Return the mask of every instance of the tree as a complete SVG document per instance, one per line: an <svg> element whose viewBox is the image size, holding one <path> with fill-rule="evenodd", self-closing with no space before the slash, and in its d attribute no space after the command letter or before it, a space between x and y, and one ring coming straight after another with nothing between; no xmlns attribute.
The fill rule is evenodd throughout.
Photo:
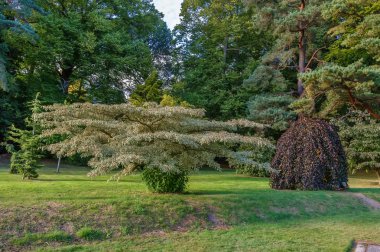
<svg viewBox="0 0 380 252"><path fill-rule="evenodd" d="M32 10L36 11L41 12L41 9L37 6L33 0L10 0L6 1L2 1L0 4L0 30L2 31L0 34L0 89L7 90L8 88L8 73L6 68L7 56L9 49L7 44L4 40L3 35L4 37L3 31L10 29L14 32L22 33L26 33L30 35L34 35L34 30L30 26L25 20L31 14Z"/></svg>
<svg viewBox="0 0 380 252"><path fill-rule="evenodd" d="M93 176L103 174L115 169L121 169L118 175L128 174L140 168L153 171L147 177L154 177L154 170L159 172L163 178L174 174L180 174L185 183L187 174L204 166L212 167L220 171L220 165L215 161L215 157L226 157L231 165L259 166L264 169L270 169L268 163L258 163L248 157L252 156L252 151L233 151L239 146L256 146L258 152L261 147L271 147L270 142L261 138L249 136L243 136L236 133L238 126L256 128L262 128L263 125L243 120L237 120L224 122L204 120L205 110L179 107L163 107L149 102L140 108L129 104L113 105L74 104L69 106L56 105L45 107L46 111L37 115L40 123L45 126L42 136L62 135L66 136L64 140L47 146L48 150L59 156L70 156L80 152L82 156L90 157L89 165L94 168L88 175ZM166 187L166 191L172 191Z"/></svg>
<svg viewBox="0 0 380 252"><path fill-rule="evenodd" d="M33 11L42 13L42 11L33 0L8 0L6 1L0 1L0 142L4 142L7 129L13 124L20 127L23 123L25 106L23 102L23 97L25 94L25 90L21 90L15 81L13 73L15 72L16 67L14 63L16 59L20 56L15 48L8 44L6 40L6 35L10 33L25 37L25 40L32 41L36 35L33 29L25 20L29 17ZM0 149L0 154L4 151L1 147Z"/></svg>
<svg viewBox="0 0 380 252"><path fill-rule="evenodd" d="M259 10L255 19L257 27L261 29L269 29L273 30L276 40L273 46L263 59L264 62L275 66L281 69L288 68L295 70L299 73L303 73L313 66L313 61L318 59L318 54L324 46L324 35L326 27L321 16L321 7L325 1L315 0L278 0L274 1L252 0L248 0L248 3L254 4ZM298 77L297 84L297 91L299 96L303 95L304 88L302 79Z"/></svg>
<svg viewBox="0 0 380 252"><path fill-rule="evenodd" d="M377 175L380 183L380 122L374 119L367 113L360 111L351 110L350 112L343 117L335 120L335 123L340 129L339 133L346 151L349 167L353 173L361 170L370 171L374 171Z"/></svg>
<svg viewBox="0 0 380 252"><path fill-rule="evenodd" d="M310 113L318 113L324 117L345 114L347 108L351 106L357 109L364 110L374 118L380 121L380 56L379 51L375 48L380 48L379 36L380 34L380 9L378 1L366 1L334 0L332 3L324 8L324 17L331 22L335 22L335 25L330 29L329 33L335 40L326 56L329 62L320 65L316 70L300 75L305 83L307 91L305 99L301 100L298 107L302 110Z"/></svg>
<svg viewBox="0 0 380 252"><path fill-rule="evenodd" d="M246 116L246 103L251 95L243 87L243 82L258 64L260 58L270 43L269 34L258 32L251 21L254 10L250 8L246 8L242 0L191 1L185 0L182 5L181 14L181 23L176 26L174 33L176 41L177 71L177 76L182 85L175 95L180 97L194 106L205 108L207 112L207 116L211 118L227 119Z"/></svg>
<svg viewBox="0 0 380 252"><path fill-rule="evenodd" d="M278 189L325 190L338 190L347 188L348 176L346 159L345 154L338 135L334 127L325 121L318 119L313 119L305 117L301 117L295 122L291 126L281 137L277 143L277 150L271 164L273 168L279 171L278 173L271 173L271 188Z"/></svg>
<svg viewBox="0 0 380 252"><path fill-rule="evenodd" d="M6 37L7 43L18 49L23 56L18 60L17 79L32 93L40 90L47 101L60 102L67 100L72 102L85 100L100 103L119 103L124 101L124 93L133 89L135 84L141 84L153 69L153 57L161 52L162 43L158 43L151 36L157 32L157 26L163 27L162 15L156 10L151 2L146 0L120 1L98 1L82 0L78 1L66 0L61 1L53 0L37 2L46 11L46 15L35 13L27 20L34 29L39 38L31 42L22 37L11 33ZM82 99L84 93L86 98Z"/></svg>
<svg viewBox="0 0 380 252"><path fill-rule="evenodd" d="M8 145L8 150L12 153L10 167L11 168L10 172L15 174L16 173L22 174L22 179L33 179L38 177L37 170L42 167L38 162L38 159L41 157L39 148L41 145L41 139L39 135L40 128L37 122L35 117L37 113L41 112L41 103L39 99L39 93L36 97L31 103L31 108L33 115L31 118L27 118L26 123L29 129L20 129L13 126L10 128L8 140L18 145L16 148L12 145Z"/></svg>
<svg viewBox="0 0 380 252"><path fill-rule="evenodd" d="M307 94L304 99L298 101L293 106L301 112L316 114L321 117L327 117L336 116L343 113L349 106L366 111L376 119L380 120L380 115L377 111L380 107L380 68L377 66L366 66L361 61L345 66L340 66L336 64L326 64L313 71L306 73L301 76L305 83Z"/></svg>
<svg viewBox="0 0 380 252"><path fill-rule="evenodd" d="M135 89L132 92L130 96L129 100L132 104L137 106L143 104L147 102L154 102L158 103L161 101L163 93L162 89L163 83L159 78L158 73L157 71L153 71L146 80L144 84L137 85Z"/></svg>
<svg viewBox="0 0 380 252"><path fill-rule="evenodd" d="M289 82L285 79L280 71L268 66L261 65L255 69L255 70L249 78L244 81L244 86L250 93L254 94L250 99L248 103L248 119L261 123L270 125L276 131L285 131L288 127L288 122L294 120L297 115L289 109L289 105L295 100L287 91L289 88Z"/></svg>
<svg viewBox="0 0 380 252"><path fill-rule="evenodd" d="M257 28L273 30L276 40L274 45L262 59L262 64L270 66L287 74L292 73L297 73L297 92L299 99L291 106L304 105L305 85L302 74L318 66L322 50L326 47L325 35L328 28L328 23L323 23L322 7L325 1L309 0L287 0L271 1L251 0L247 2L255 5L259 10L255 18ZM313 120L305 117L301 116L291 126L286 132L282 134L277 144L276 152L271 166L280 172L271 174L271 184L274 189L335 189L347 186L347 172L343 150L337 134L327 122ZM254 116L266 119L286 117L290 119L296 115L286 110L292 98L290 96L284 97L273 96L271 93L265 96L256 95L249 105ZM268 80L257 78L260 85L265 87ZM280 119L280 126L285 130L287 125L282 124ZM337 157L331 157L332 149ZM280 76L280 72L273 76ZM270 106L267 110L265 105Z"/></svg>

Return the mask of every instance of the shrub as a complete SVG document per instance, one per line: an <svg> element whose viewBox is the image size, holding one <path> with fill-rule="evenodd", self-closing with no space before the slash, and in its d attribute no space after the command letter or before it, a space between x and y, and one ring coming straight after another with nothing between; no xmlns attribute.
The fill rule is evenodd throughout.
<svg viewBox="0 0 380 252"><path fill-rule="evenodd" d="M90 241L96 240L100 240L104 238L104 236L105 236L103 232L92 228L86 227L84 227L82 228L76 232L76 236L83 239Z"/></svg>
<svg viewBox="0 0 380 252"><path fill-rule="evenodd" d="M188 173L181 171L169 171L165 172L157 168L147 168L143 170L142 177L143 181L147 184L149 190L160 193L178 193L182 192L186 189L186 185L188 181Z"/></svg>
<svg viewBox="0 0 380 252"><path fill-rule="evenodd" d="M277 145L277 150L271 166L279 171L276 173L271 173L271 187L277 189L300 189L307 190L330 189L339 189L347 187L347 166L345 154L338 135L333 126L322 120L303 117L294 122L291 126L280 138Z"/></svg>

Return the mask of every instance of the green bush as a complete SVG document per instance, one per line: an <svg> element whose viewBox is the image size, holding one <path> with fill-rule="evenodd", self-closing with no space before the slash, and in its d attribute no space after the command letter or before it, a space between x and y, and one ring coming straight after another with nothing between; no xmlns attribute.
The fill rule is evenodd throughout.
<svg viewBox="0 0 380 252"><path fill-rule="evenodd" d="M143 181L147 184L149 190L153 192L164 193L179 193L185 191L188 180L188 174L182 171L174 172L176 171L164 172L157 168L147 168L143 170L142 177Z"/></svg>
<svg viewBox="0 0 380 252"><path fill-rule="evenodd" d="M84 227L82 228L76 232L76 236L78 236L78 237L89 241L96 240L100 240L104 238L104 233L101 231L92 228L86 227Z"/></svg>

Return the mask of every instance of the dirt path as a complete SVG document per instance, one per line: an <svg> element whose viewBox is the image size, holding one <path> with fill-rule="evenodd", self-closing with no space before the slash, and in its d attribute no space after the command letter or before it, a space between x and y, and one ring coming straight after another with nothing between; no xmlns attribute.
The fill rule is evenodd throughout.
<svg viewBox="0 0 380 252"><path fill-rule="evenodd" d="M377 210L380 210L380 202L377 201L373 199L369 198L363 194L361 193L350 193L352 196L358 199L364 204L368 206Z"/></svg>

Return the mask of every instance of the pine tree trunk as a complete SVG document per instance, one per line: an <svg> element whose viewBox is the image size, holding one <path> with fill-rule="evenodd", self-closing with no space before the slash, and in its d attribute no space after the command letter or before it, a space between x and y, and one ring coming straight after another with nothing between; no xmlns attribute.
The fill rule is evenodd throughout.
<svg viewBox="0 0 380 252"><path fill-rule="evenodd" d="M299 62L298 71L299 73L303 73L305 72L306 56L305 34L305 31L301 24L300 23L299 39L298 43L299 51ZM302 96L304 89L303 83L301 79L299 78L298 77L297 88L297 89L299 96ZM303 0L301 2L300 8L299 6L300 11L303 11L305 8L306 2Z"/></svg>
<svg viewBox="0 0 380 252"><path fill-rule="evenodd" d="M380 170L376 170L377 178L378 176L378 182L380 186Z"/></svg>

